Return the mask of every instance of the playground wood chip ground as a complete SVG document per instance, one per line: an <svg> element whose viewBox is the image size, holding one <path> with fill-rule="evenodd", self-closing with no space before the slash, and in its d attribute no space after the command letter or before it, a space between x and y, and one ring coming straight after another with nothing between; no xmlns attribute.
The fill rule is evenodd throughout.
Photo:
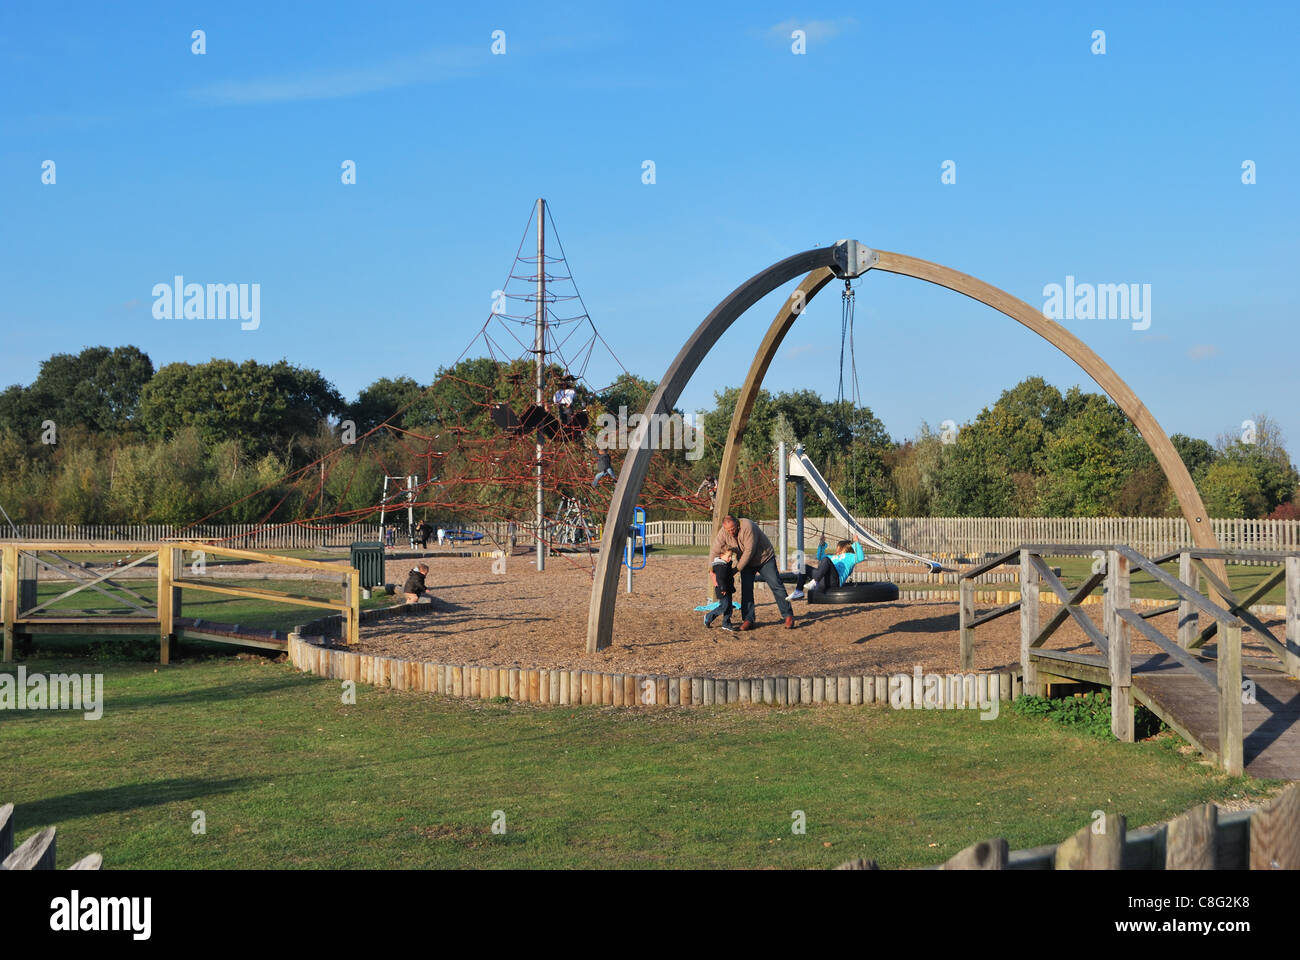
<svg viewBox="0 0 1300 960"><path fill-rule="evenodd" d="M796 630L785 630L768 589L760 582L756 588L758 629L733 635L704 625L694 607L705 602L707 573L703 557L654 557L646 569L635 573L631 595L620 583L613 646L592 656L585 652L587 613L591 592L591 564L585 555L551 557L543 574L523 552L508 559L505 574L492 574L492 559L431 557L427 583L435 599L433 606L412 616L362 625L361 649L372 654L451 664L560 668L616 672L723 677L839 675L911 672L918 663L927 672L959 672L958 603L904 598L898 602L863 606L810 605L795 601ZM1013 613L977 628L975 660L979 672L998 672L1019 668L1019 616ZM1076 624L1067 621L1047 643L1050 648L1098 654ZM400 586L414 561L389 561L386 578ZM1175 613L1150 620L1166 637L1176 634ZM1135 639L1133 655L1159 652L1153 644ZM1044 624L1060 607L1043 603L1041 613ZM1100 623L1102 607L1086 607L1094 622ZM1244 643L1244 653L1260 655L1258 647Z"/></svg>

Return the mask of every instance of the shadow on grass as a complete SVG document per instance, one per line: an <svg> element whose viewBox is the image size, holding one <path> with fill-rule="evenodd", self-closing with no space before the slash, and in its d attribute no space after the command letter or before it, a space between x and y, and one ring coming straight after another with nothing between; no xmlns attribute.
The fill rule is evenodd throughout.
<svg viewBox="0 0 1300 960"><path fill-rule="evenodd" d="M22 803L16 811L26 825L46 825L63 823L71 819L121 812L237 791L262 783L265 778L244 778L213 780L181 778L70 793Z"/></svg>
<svg viewBox="0 0 1300 960"><path fill-rule="evenodd" d="M113 696L111 681L106 683L105 710L165 707L183 704L194 704L243 700L255 695L273 694L288 688L301 689L308 680L307 675L293 675L277 680L260 680L240 681L213 686L140 695Z"/></svg>

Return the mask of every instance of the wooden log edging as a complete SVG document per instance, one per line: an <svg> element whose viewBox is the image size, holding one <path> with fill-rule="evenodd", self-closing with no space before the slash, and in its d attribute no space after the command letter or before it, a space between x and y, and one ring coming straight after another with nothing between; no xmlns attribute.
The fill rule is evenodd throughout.
<svg viewBox="0 0 1300 960"><path fill-rule="evenodd" d="M473 699L507 698L511 701L561 705L593 704L658 707L747 703L786 706L829 703L868 705L889 703L890 678L902 674L798 677L717 678L595 672L563 669L433 663L381 656L327 645L317 638L296 634L289 636L288 657L294 668L323 678L352 681L380 687ZM930 709L976 709L979 702L1010 701L1020 690L1018 673L959 674L974 681L948 686L951 674L940 674L939 704ZM915 706L922 702L918 691L913 698Z"/></svg>

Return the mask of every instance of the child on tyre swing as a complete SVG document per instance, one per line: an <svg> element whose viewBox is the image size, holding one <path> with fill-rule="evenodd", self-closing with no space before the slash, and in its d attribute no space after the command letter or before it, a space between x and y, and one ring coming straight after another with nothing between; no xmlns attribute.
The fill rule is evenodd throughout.
<svg viewBox="0 0 1300 960"><path fill-rule="evenodd" d="M834 553L827 555L825 538L819 540L817 558L818 564L815 569L809 565L800 573L796 588L789 599L794 600L804 599L815 590L824 591L838 587L846 582L857 564L865 559L861 542L846 539L838 541ZM807 593L803 590L807 584Z"/></svg>
<svg viewBox="0 0 1300 960"><path fill-rule="evenodd" d="M738 550L725 546L711 562L711 573L714 585L714 592L719 604L717 608L706 613L704 620L705 627L710 627L715 619L721 614L722 620L720 626L723 631L735 632L730 620L733 607L733 595L735 591L735 564L738 559Z"/></svg>

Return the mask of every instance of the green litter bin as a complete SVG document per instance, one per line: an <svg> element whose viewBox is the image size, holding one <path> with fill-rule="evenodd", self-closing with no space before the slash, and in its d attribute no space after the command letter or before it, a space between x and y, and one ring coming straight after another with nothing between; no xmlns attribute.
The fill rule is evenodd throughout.
<svg viewBox="0 0 1300 960"><path fill-rule="evenodd" d="M381 586L385 583L384 560L384 547L381 541L370 542L353 542L350 547L350 565L357 569L360 575L360 588L370 589L376 586Z"/></svg>

